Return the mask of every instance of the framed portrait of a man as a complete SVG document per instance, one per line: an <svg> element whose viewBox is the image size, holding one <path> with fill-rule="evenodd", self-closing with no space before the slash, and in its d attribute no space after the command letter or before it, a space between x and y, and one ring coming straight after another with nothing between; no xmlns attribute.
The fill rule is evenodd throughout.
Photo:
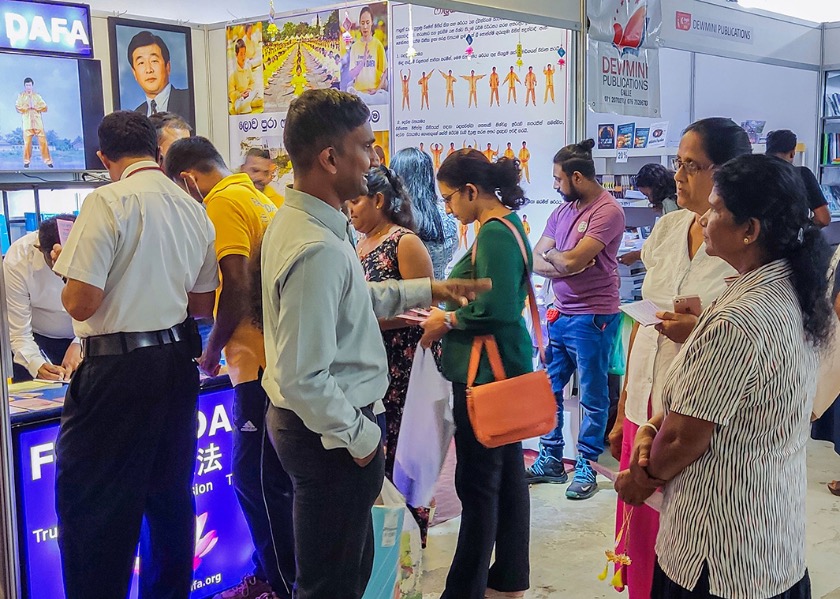
<svg viewBox="0 0 840 599"><path fill-rule="evenodd" d="M190 28L109 17L109 29L114 110L133 110L150 116L158 112L167 112L179 115L195 129L195 109Z"/></svg>

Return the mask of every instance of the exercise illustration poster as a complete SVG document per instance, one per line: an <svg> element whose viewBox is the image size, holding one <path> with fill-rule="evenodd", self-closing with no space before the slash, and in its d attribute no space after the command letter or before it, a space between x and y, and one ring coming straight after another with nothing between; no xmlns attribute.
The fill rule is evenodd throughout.
<svg viewBox="0 0 840 599"><path fill-rule="evenodd" d="M522 170L522 184L531 202L519 211L533 244L539 239L549 215L563 199L553 190L552 157L566 142L569 32L565 30L418 6L393 6L394 34L394 148L417 147L431 155L436 168L453 152L463 148L476 148L493 161L509 156L519 159ZM472 243L475 231L461 226L459 242L461 252ZM412 59L406 56L411 43L415 53Z"/></svg>

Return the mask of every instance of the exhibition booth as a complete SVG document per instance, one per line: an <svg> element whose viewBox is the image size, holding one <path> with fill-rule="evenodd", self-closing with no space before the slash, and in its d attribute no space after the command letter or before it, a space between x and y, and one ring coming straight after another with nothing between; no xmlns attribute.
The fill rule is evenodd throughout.
<svg viewBox="0 0 840 599"><path fill-rule="evenodd" d="M9 83L6 105L18 100L21 110L0 112L0 244L3 250L52 214L77 213L88 191L109 181L96 156L96 126L103 115L118 109L149 111L144 76L131 58L135 37L147 31L167 45L164 107L183 116L197 134L208 137L235 171L251 148L267 149L275 166L277 190L291 180L291 165L283 144L283 126L289 103L305 89L330 87L358 93L370 107L372 127L385 160L404 147L418 147L430 154L437 167L451 151L472 146L493 160L503 156L519 158L530 203L520 212L532 245L538 241L549 215L562 201L553 188L552 158L565 143L588 137L596 138L595 163L601 181L626 207L629 247L646 236L656 217L633 183L642 165L655 161L670 167L683 129L698 118L724 115L744 125L760 153L768 131L791 128L798 135L797 162L815 171L836 220L823 231L831 243L840 243L840 24L815 24L711 0L664 0L648 3L647 12L615 23L607 13L618 3L604 0L587 2L548 0L485 0L424 0L411 4L392 2L352 2L275 15L273 5L249 18L211 24L180 23L89 10L85 5L0 0L6 30L0 31L0 71ZM65 386L33 382L4 387L0 418L2 509L0 516L0 597L63 597L54 506L55 446ZM204 599L233 586L250 570L253 547L231 484L232 390L225 376L203 381L194 485L197 521L193 599ZM463 226L459 233L459 252L468 251L476 232ZM9 347L4 300L0 304L0 341ZM1 372L7 380L11 372L9 351L3 351ZM626 299L634 299L640 279L629 285ZM352 57L363 57L361 71L349 67ZM589 21L592 28L589 38L582 24Z"/></svg>

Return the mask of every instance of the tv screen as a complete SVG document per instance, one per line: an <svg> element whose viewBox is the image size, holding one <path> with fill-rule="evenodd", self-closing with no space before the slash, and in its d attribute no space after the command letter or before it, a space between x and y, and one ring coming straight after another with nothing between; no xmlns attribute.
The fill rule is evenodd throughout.
<svg viewBox="0 0 840 599"><path fill-rule="evenodd" d="M92 60L0 53L0 69L4 83L0 95L0 171L74 171L103 168L96 155L98 143L96 131L104 112L100 62Z"/></svg>

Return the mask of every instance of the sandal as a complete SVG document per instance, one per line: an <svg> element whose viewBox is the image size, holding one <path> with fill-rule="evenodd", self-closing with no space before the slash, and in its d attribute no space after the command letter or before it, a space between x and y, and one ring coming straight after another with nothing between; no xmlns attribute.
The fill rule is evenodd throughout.
<svg viewBox="0 0 840 599"><path fill-rule="evenodd" d="M831 481L827 486L830 493L836 496L840 496L840 480Z"/></svg>

